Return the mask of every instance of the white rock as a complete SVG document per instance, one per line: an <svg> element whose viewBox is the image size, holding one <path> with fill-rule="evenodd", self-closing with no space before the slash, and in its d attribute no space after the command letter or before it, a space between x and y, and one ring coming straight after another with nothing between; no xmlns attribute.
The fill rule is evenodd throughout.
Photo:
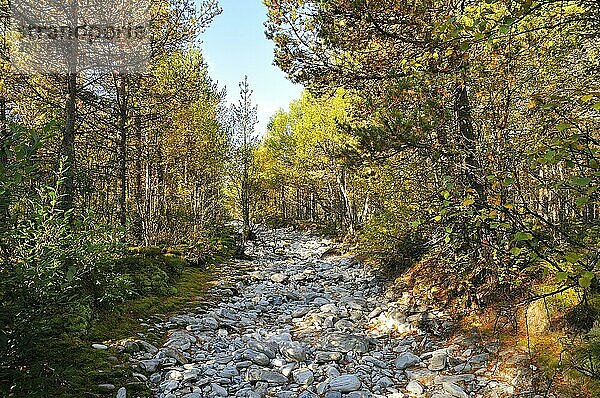
<svg viewBox="0 0 600 398"><path fill-rule="evenodd" d="M416 380L412 380L407 384L406 389L407 391L415 395L422 395L424 391L424 390L423 386Z"/></svg>
<svg viewBox="0 0 600 398"><path fill-rule="evenodd" d="M455 384L450 382L444 382L442 385L445 391L454 397L459 398L469 398L469 396L462 388Z"/></svg>
<svg viewBox="0 0 600 398"><path fill-rule="evenodd" d="M428 369L432 371L440 371L446 368L447 355L445 354L436 354L431 359L429 364Z"/></svg>
<svg viewBox="0 0 600 398"><path fill-rule="evenodd" d="M277 273L272 275L271 274L270 279L271 281L277 283L282 283L288 279L288 276L282 273Z"/></svg>

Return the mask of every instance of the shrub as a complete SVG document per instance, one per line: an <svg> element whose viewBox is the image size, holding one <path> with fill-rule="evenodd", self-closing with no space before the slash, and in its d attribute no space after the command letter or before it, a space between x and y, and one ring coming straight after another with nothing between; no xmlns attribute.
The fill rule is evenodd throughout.
<svg viewBox="0 0 600 398"><path fill-rule="evenodd" d="M128 283L114 270L114 261L121 251L117 232L104 227L93 225L91 214L76 217L70 212L64 212L58 208L58 185L38 190L37 197L25 200L23 210L25 214L13 227L4 232L3 241L8 243L10 256L4 257L0 271L0 294L2 298L0 318L5 326L5 348L13 358L22 358L34 355L42 339L67 333L72 334L82 333L88 327L96 307L123 299Z"/></svg>
<svg viewBox="0 0 600 398"><path fill-rule="evenodd" d="M373 218L360 233L359 242L359 246L360 252L375 261L376 265L382 268L385 272L394 273L402 272L407 269L422 258L427 251L426 243L419 231L404 224L398 222L397 217L390 213L382 213L377 217Z"/></svg>

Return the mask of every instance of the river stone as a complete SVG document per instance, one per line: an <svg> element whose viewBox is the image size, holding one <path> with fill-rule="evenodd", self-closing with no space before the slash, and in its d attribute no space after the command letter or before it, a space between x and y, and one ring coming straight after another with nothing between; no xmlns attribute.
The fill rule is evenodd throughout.
<svg viewBox="0 0 600 398"><path fill-rule="evenodd" d="M343 355L339 352L335 352L317 351L315 354L315 362L318 363L335 362L340 361L343 357Z"/></svg>
<svg viewBox="0 0 600 398"><path fill-rule="evenodd" d="M183 373L183 381L190 381L198 379L200 375L200 369L194 368L190 368L192 369L186 369Z"/></svg>
<svg viewBox="0 0 600 398"><path fill-rule="evenodd" d="M329 378L333 378L337 377L341 375L340 371L334 366L328 366L325 372L327 377Z"/></svg>
<svg viewBox="0 0 600 398"><path fill-rule="evenodd" d="M160 361L155 359L150 359L152 360L143 360L139 362L139 365L141 369L148 373L153 373L157 368L160 364Z"/></svg>
<svg viewBox="0 0 600 398"><path fill-rule="evenodd" d="M246 381L262 381L278 385L282 385L287 383L288 379L283 374L273 371L262 369L249 369L246 375Z"/></svg>
<svg viewBox="0 0 600 398"><path fill-rule="evenodd" d="M116 398L126 398L127 394L126 389L125 387L121 387L117 392Z"/></svg>
<svg viewBox="0 0 600 398"><path fill-rule="evenodd" d="M341 332L348 332L353 331L356 327L354 323L350 321L345 319L341 319L334 324L335 329Z"/></svg>
<svg viewBox="0 0 600 398"><path fill-rule="evenodd" d="M359 390L361 391L353 391L346 395L346 398L370 398L373 396L372 395L369 391L363 390Z"/></svg>
<svg viewBox="0 0 600 398"><path fill-rule="evenodd" d="M365 353L369 351L374 344L373 339L363 336L335 332L328 335L325 339L325 343L324 348L329 351L337 351L346 353L352 351L359 353Z"/></svg>
<svg viewBox="0 0 600 398"><path fill-rule="evenodd" d="M339 312L338 308L335 304L331 303L330 303L320 306L320 311L324 313L327 313L336 314Z"/></svg>
<svg viewBox="0 0 600 398"><path fill-rule="evenodd" d="M231 378L236 376L240 374L235 366L227 366L221 371L217 374L221 377L227 378Z"/></svg>
<svg viewBox="0 0 600 398"><path fill-rule="evenodd" d="M429 364L428 369L432 371L439 371L443 370L446 366L447 356L446 354L435 354L431 359Z"/></svg>
<svg viewBox="0 0 600 398"><path fill-rule="evenodd" d="M267 355L250 349L244 351L243 355L243 359L252 361L254 363L261 366L266 366L270 364L270 360Z"/></svg>
<svg viewBox="0 0 600 398"><path fill-rule="evenodd" d="M219 326L219 324L217 320L213 317L206 317L201 319L198 323L194 325L189 325L192 330L204 331L213 330L217 330Z"/></svg>
<svg viewBox="0 0 600 398"><path fill-rule="evenodd" d="M346 393L359 390L362 384L359 378L355 375L342 375L329 380L329 386L330 390L337 391L344 393Z"/></svg>
<svg viewBox="0 0 600 398"><path fill-rule="evenodd" d="M402 370L406 369L420 363L421 359L410 351L408 351L398 356L400 357L396 359L394 363L397 369Z"/></svg>
<svg viewBox="0 0 600 398"><path fill-rule="evenodd" d="M241 361L237 363L236 362L235 367L239 369L248 368L253 365L253 362L251 361Z"/></svg>
<svg viewBox="0 0 600 398"><path fill-rule="evenodd" d="M149 353L154 355L155 354L159 351L158 348L151 344L147 342L142 340L138 340L137 342L141 347L144 350Z"/></svg>
<svg viewBox="0 0 600 398"><path fill-rule="evenodd" d="M160 383L159 387L167 394L174 390L175 390L179 388L179 384L177 381L171 380L167 380Z"/></svg>
<svg viewBox="0 0 600 398"><path fill-rule="evenodd" d="M377 307L371 311L368 315L367 318L370 319L374 318L380 315L383 311L381 307Z"/></svg>
<svg viewBox="0 0 600 398"><path fill-rule="evenodd" d="M485 362L488 360L489 354L485 353L483 353L470 357L467 361L471 364L480 364Z"/></svg>
<svg viewBox="0 0 600 398"><path fill-rule="evenodd" d="M307 314L310 310L309 308L305 307L294 310L292 313L292 317L295 318L301 318Z"/></svg>
<svg viewBox="0 0 600 398"><path fill-rule="evenodd" d="M228 396L227 390L221 386L215 383L211 383L211 389L217 396L224 397Z"/></svg>
<svg viewBox="0 0 600 398"><path fill-rule="evenodd" d="M155 372L157 373L152 373L149 377L150 382L151 382L155 384L159 383L162 377L161 373L159 372Z"/></svg>
<svg viewBox="0 0 600 398"><path fill-rule="evenodd" d="M283 366L280 369L281 372L284 376L289 377L293 370L296 369L297 365L296 363L291 363Z"/></svg>
<svg viewBox="0 0 600 398"><path fill-rule="evenodd" d="M389 377L385 376L383 377L377 381L377 385L383 389L385 389L393 385L394 384L392 380Z"/></svg>
<svg viewBox="0 0 600 398"><path fill-rule="evenodd" d="M264 354L269 358L272 359L276 357L276 348L271 347L270 345L253 339L248 342L248 346L253 350Z"/></svg>
<svg viewBox="0 0 600 398"><path fill-rule="evenodd" d="M318 396L313 393L309 391L304 391L297 397L300 398L318 398Z"/></svg>
<svg viewBox="0 0 600 398"><path fill-rule="evenodd" d="M97 344L92 344L92 348L100 350L107 350L108 348L109 347L103 344L101 344L95 343Z"/></svg>
<svg viewBox="0 0 600 398"><path fill-rule="evenodd" d="M184 379L183 373L177 370L171 370L166 373L165 378L167 380L173 380L180 381Z"/></svg>
<svg viewBox="0 0 600 398"><path fill-rule="evenodd" d="M270 279L271 281L277 283L282 283L288 279L288 276L282 273L277 273L272 275L271 274Z"/></svg>
<svg viewBox="0 0 600 398"><path fill-rule="evenodd" d="M292 361L301 362L306 360L306 350L298 343L294 342L285 346L281 348L281 353L288 359Z"/></svg>
<svg viewBox="0 0 600 398"><path fill-rule="evenodd" d="M188 367L179 365L162 351L153 353L135 340L143 350L131 355L136 367L145 369L140 361L159 360L153 372L147 374L149 387L161 398L220 398L224 391L237 398L279 397L284 398L368 398L403 398L408 396L437 394L439 398L467 398L454 387L442 383L452 383L467 394L472 389L482 396L501 390L495 386L486 389L492 376L485 368L469 373L473 379L461 381L452 368L460 363L479 368L485 364L484 345L456 339L457 348L445 347L450 343L435 331L447 329L442 323L449 319L448 314L430 309L417 297L397 300L397 292L387 296L375 273L357 263L339 263L340 257L326 259L318 257L332 247L330 243L290 229L269 231L257 226L258 242L249 242L245 249L252 260L236 260L236 266L224 273L221 282L213 288L214 298L187 314L164 321L153 318L147 320L149 336L170 336L165 346L173 348L193 362ZM439 353L446 354L445 366L451 366L449 372L431 371ZM395 328L423 329L413 335L388 334ZM426 325L421 322L427 315L426 310L435 315L437 325ZM497 386L506 386L517 392L513 375ZM251 350L254 361L246 359L245 350ZM405 314L415 314L414 324L409 322ZM501 355L502 363L508 362L510 356ZM418 357L417 350L431 350ZM471 352L462 352L471 346ZM114 396L116 390L106 396Z"/></svg>
<svg viewBox="0 0 600 398"><path fill-rule="evenodd" d="M469 396L462 388L455 384L450 382L444 382L442 385L443 387L446 392L454 397L459 398L469 398Z"/></svg>
<svg viewBox="0 0 600 398"><path fill-rule="evenodd" d="M411 380L406 386L406 390L411 393L417 395L422 395L424 391L423 387L419 382L415 380Z"/></svg>
<svg viewBox="0 0 600 398"><path fill-rule="evenodd" d="M435 377L434 382L436 384L443 384L444 382L448 382L456 384L459 383L467 383L472 382L476 380L476 376L472 374L466 373L467 374L445 375L440 375Z"/></svg>
<svg viewBox="0 0 600 398"><path fill-rule="evenodd" d="M188 359L184 356L182 352L173 348L167 347L169 348L165 348L161 349L161 352L167 357L175 359L179 364L184 365L189 363Z"/></svg>
<svg viewBox="0 0 600 398"><path fill-rule="evenodd" d="M297 384L310 386L309 385L313 384L314 380L314 376L312 371L308 369L304 368L302 369L298 369L292 372L294 380Z"/></svg>
<svg viewBox="0 0 600 398"><path fill-rule="evenodd" d="M318 383L316 387L316 392L321 396L324 394L328 387L328 383L324 381L319 383Z"/></svg>

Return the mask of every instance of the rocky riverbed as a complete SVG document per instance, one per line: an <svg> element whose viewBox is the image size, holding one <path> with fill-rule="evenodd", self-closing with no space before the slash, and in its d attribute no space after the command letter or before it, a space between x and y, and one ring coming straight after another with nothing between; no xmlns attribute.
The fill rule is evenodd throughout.
<svg viewBox="0 0 600 398"><path fill-rule="evenodd" d="M247 251L253 260L240 260L230 266L254 269L214 286L213 294L223 297L218 304L150 325L152 329L166 332L168 338L160 349L141 340L128 343L139 381L150 384L155 396L160 398L247 397L309 398L313 397L342 398L425 396L439 398L534 396L531 383L533 371L524 352L514 349L503 349L495 342L484 341L476 334L454 334L454 322L442 311L422 305L406 294L396 297L388 293L376 273L351 258L327 255L333 244L326 239L288 229L259 231L257 242L250 245ZM125 389L119 389L120 397L127 395Z"/></svg>

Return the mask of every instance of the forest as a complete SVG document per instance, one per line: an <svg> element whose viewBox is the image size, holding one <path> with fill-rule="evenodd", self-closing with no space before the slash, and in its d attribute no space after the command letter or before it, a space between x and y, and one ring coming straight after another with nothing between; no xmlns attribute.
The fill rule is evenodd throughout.
<svg viewBox="0 0 600 398"><path fill-rule="evenodd" d="M272 116L266 132L257 131L251 80L241 78L238 104L228 105L225 92L211 77L198 40L221 11L217 0L162 0L152 3L153 54L145 73L96 72L53 74L20 74L11 69L10 3L0 0L1 35L0 72L0 396L84 396L97 379L81 372L97 366L97 350L88 349L91 341L125 339L139 331L134 319L181 312L208 285L212 268L235 266L231 259L248 257L243 250L256 236L257 226L315 231L340 243L390 283L404 275L465 325L477 324L489 334L502 336L505 344L524 345L549 384L545 396L592 397L600 393L600 5L596 0L486 0L470 1L266 0L265 34L275 47L274 63L304 89L302 96ZM539 333L529 332L532 322L543 323ZM64 364L79 359L78 370Z"/></svg>

